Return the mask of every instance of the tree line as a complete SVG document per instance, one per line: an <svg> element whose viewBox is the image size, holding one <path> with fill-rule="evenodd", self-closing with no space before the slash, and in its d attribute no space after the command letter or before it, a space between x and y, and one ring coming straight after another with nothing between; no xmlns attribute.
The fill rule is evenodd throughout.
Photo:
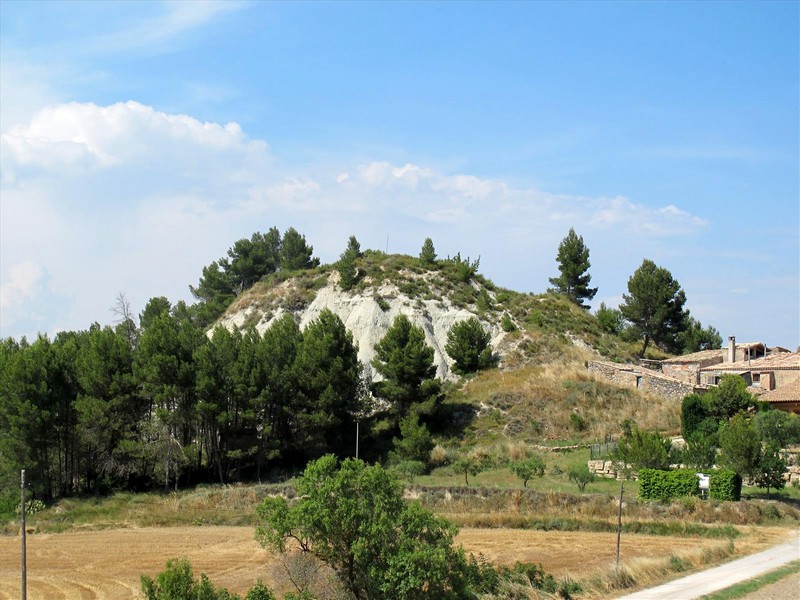
<svg viewBox="0 0 800 600"><path fill-rule="evenodd" d="M302 331L291 314L285 314L261 334L252 328L244 332L218 327L208 336L200 318L182 302L173 306L164 297L151 299L141 314L138 325L128 317L114 327L94 325L85 331L58 333L53 340L41 335L31 343L6 338L0 345L0 472L4 489L11 490L21 468L26 468L34 496L47 500L74 494L102 493L112 489L142 489L160 485L166 488L206 481L224 482L263 478L279 469L290 470L324 454L349 455L355 447L356 419L363 422L362 434L372 435L371 451L378 458L387 452L404 419L412 419L418 428L435 421L442 396L431 349L421 328L400 314L376 347L372 366L383 378L373 383L357 358L358 348L340 318L326 309ZM447 345L461 373L491 366L489 340L476 318L453 326Z"/></svg>

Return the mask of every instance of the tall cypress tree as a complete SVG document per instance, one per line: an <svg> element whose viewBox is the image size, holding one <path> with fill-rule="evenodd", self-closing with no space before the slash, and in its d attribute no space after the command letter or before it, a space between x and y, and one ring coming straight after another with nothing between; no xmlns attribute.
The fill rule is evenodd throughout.
<svg viewBox="0 0 800 600"><path fill-rule="evenodd" d="M573 302L586 309L590 308L583 303L583 299L590 300L597 294L597 288L588 288L592 276L587 272L591 265L589 261L589 249L585 246L582 236L578 236L571 227L568 234L559 245L556 260L559 264L560 277L548 279L554 287L551 290L568 296Z"/></svg>

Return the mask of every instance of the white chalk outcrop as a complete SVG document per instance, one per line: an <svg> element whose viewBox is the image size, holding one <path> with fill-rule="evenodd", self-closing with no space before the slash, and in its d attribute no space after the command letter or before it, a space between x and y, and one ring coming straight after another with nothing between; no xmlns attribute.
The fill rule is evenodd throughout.
<svg viewBox="0 0 800 600"><path fill-rule="evenodd" d="M453 362L445 351L448 333L454 324L478 316L471 311L456 306L446 297L434 300L411 298L401 293L396 285L387 283L358 292L342 291L338 284L338 273L334 271L329 277L327 285L318 290L312 302L304 308L293 313L302 330L325 309L329 309L340 318L358 345L358 358L367 368L375 355L374 347L385 335L397 315L405 314L413 324L422 328L428 344L433 348L438 378L453 379L452 366ZM240 309L228 311L217 324L229 328L240 328L253 323L258 331L262 332L287 311L284 307L270 311L264 311L256 306L251 305ZM481 320L483 327L492 336L492 346L496 349L505 334L499 325ZM289 281L280 285L292 285Z"/></svg>

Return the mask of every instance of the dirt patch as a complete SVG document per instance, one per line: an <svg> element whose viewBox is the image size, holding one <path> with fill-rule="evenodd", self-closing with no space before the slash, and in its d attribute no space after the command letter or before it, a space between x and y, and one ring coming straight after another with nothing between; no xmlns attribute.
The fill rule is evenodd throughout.
<svg viewBox="0 0 800 600"><path fill-rule="evenodd" d="M244 593L259 579L273 587L273 556L254 541L252 527L222 527L137 528L93 531L76 531L58 534L38 534L28 536L28 597L64 600L101 598L111 600L128 600L140 597L139 579L141 574L153 575L163 570L166 559L188 557L196 575L204 571L215 585L228 588L231 592ZM481 553L490 561L500 564L512 564L516 561L541 562L546 570L558 575L569 574L576 577L588 575L614 560L616 535L604 533L548 532L525 530L463 528L457 539L468 552ZM662 557L680 551L728 543L723 541L636 535L622 537L621 553L623 560L635 557ZM19 598L20 580L19 566L20 537L2 536L0 540L0 600ZM753 551L766 547L785 534L785 530L759 530L744 540L737 540L736 547Z"/></svg>

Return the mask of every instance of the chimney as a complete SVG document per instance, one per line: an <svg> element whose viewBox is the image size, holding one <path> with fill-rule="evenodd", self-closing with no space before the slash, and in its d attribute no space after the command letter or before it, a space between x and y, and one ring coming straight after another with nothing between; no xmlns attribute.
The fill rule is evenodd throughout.
<svg viewBox="0 0 800 600"><path fill-rule="evenodd" d="M728 341L728 362L731 363L736 362L736 349L735 336L729 336Z"/></svg>

